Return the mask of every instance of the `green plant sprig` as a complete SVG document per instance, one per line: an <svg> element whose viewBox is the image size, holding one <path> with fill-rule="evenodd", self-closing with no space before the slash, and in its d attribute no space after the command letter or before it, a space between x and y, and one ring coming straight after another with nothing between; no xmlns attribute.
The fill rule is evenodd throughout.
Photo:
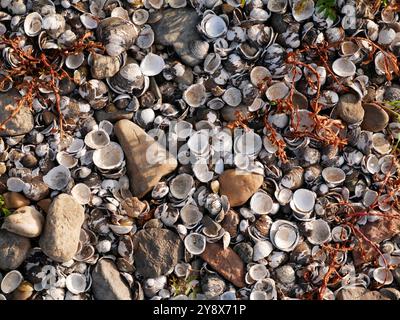
<svg viewBox="0 0 400 320"><path fill-rule="evenodd" d="M6 217L10 215L11 213L11 212L5 205L5 200L3 195L0 195L0 218L2 217Z"/></svg>
<svg viewBox="0 0 400 320"><path fill-rule="evenodd" d="M326 18L328 18L334 21L335 21L337 17L336 8L336 0L317 0L316 3L316 11L321 14Z"/></svg>

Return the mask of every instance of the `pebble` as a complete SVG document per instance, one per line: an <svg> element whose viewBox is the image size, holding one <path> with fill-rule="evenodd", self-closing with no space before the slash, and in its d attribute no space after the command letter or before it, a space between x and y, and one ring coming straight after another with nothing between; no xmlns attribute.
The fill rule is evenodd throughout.
<svg viewBox="0 0 400 320"><path fill-rule="evenodd" d="M1 228L22 236L30 238L38 237L41 234L44 222L44 218L42 214L32 206L26 206L18 209L12 214L6 217L3 224Z"/></svg>
<svg viewBox="0 0 400 320"><path fill-rule="evenodd" d="M115 265L110 259L106 259L99 260L92 273L92 289L96 300L132 300L132 296L131 291L129 287L125 282L117 269Z"/></svg>
<svg viewBox="0 0 400 320"><path fill-rule="evenodd" d="M126 211L126 213L129 217L136 218L143 212L146 207L145 203L140 201L137 197L133 197L125 199L121 202L121 205L122 209Z"/></svg>
<svg viewBox="0 0 400 320"><path fill-rule="evenodd" d="M363 120L364 116L364 110L362 106L361 100L355 95L350 93L348 93L341 96L338 103L337 108L337 112L339 117L344 121L349 124L354 124L359 122Z"/></svg>
<svg viewBox="0 0 400 320"><path fill-rule="evenodd" d="M232 210L229 210L226 214L222 222L221 223L222 228L224 228L230 235L233 239L238 233L238 226L240 222L240 217L238 213Z"/></svg>
<svg viewBox="0 0 400 320"><path fill-rule="evenodd" d="M26 154L21 160L22 165L27 168L35 168L38 163L38 161L36 157L32 154Z"/></svg>
<svg viewBox="0 0 400 320"><path fill-rule="evenodd" d="M183 256L183 245L182 241L177 234L170 230L158 228L151 228L147 229L142 229L135 234L133 239L135 248L134 255L135 265L138 273L146 278L153 278L164 275L174 267Z"/></svg>
<svg viewBox="0 0 400 320"><path fill-rule="evenodd" d="M361 128L368 131L377 132L384 130L388 124L389 120L389 116L383 108L378 105L374 103L364 103L363 106L365 112L363 121L361 125Z"/></svg>
<svg viewBox="0 0 400 320"><path fill-rule="evenodd" d="M18 268L26 258L31 247L30 241L28 238L17 235L6 230L0 230L0 270L12 270Z"/></svg>
<svg viewBox="0 0 400 320"><path fill-rule="evenodd" d="M17 209L21 207L27 206L30 204L30 200L23 195L19 193L15 192L8 192L4 194L3 194L5 205L8 209Z"/></svg>
<svg viewBox="0 0 400 320"><path fill-rule="evenodd" d="M223 279L221 279L218 275L212 274L208 274L208 275L203 278L202 277L201 284L202 290L205 295L207 299L212 299L217 297L221 295L225 291L226 287L226 285Z"/></svg>
<svg viewBox="0 0 400 320"><path fill-rule="evenodd" d="M136 197L141 198L150 191L160 180L164 176L174 171L177 166L177 160L163 147L151 137L141 128L129 120L121 120L116 123L114 129L117 137L123 149L127 163L127 168L130 181L131 192Z"/></svg>
<svg viewBox="0 0 400 320"><path fill-rule="evenodd" d="M390 300L390 299L379 292L377 291L367 291L367 292L360 296L357 300Z"/></svg>
<svg viewBox="0 0 400 320"><path fill-rule="evenodd" d="M339 300L359 300L357 299L363 295L363 294L367 292L367 291L368 290L363 287L347 287L349 288L341 289L336 295L336 299Z"/></svg>
<svg viewBox="0 0 400 320"><path fill-rule="evenodd" d="M5 125L4 130L0 130L0 136L14 136L23 135L29 132L33 129L34 125L34 121L33 116L30 110L27 106L23 106L19 112L9 121ZM5 93L0 93L0 124L4 121L12 114L12 110L16 107L16 103L21 97L19 93L15 89L11 89L11 90Z"/></svg>
<svg viewBox="0 0 400 320"><path fill-rule="evenodd" d="M106 55L102 55L97 53L92 53L91 70L92 77L95 79L104 79L109 78L117 74L120 68L120 64L118 63L119 59L118 57L111 57Z"/></svg>
<svg viewBox="0 0 400 320"><path fill-rule="evenodd" d="M65 262L71 260L77 252L80 232L84 219L84 209L74 198L67 194L59 194L53 201L49 209L46 219L44 230L39 242L43 252L52 259L58 262Z"/></svg>
<svg viewBox="0 0 400 320"><path fill-rule="evenodd" d="M47 199L43 199L37 202L37 205L46 213L48 213L48 211L50 207L51 203L51 199L49 198L45 198Z"/></svg>
<svg viewBox="0 0 400 320"><path fill-rule="evenodd" d="M207 243L205 251L201 254L201 258L209 264L211 268L215 270L218 273L224 278L229 281L236 286L241 288L245 286L244 278L245 276L245 267L243 262L237 253L230 248L223 249L223 246L219 243Z"/></svg>
<svg viewBox="0 0 400 320"><path fill-rule="evenodd" d="M199 22L199 17L195 10L188 8L180 8L179 10L173 9L168 9L164 10L162 19L151 26L155 34L156 43L157 43L167 46L173 46L174 50L181 58L183 62L191 66L194 66L202 62L192 54L189 48L190 43L197 40L201 40L201 38L196 27Z"/></svg>
<svg viewBox="0 0 400 320"><path fill-rule="evenodd" d="M230 169L225 171L221 174L219 178L220 186L220 193L227 196L232 207L239 206L245 204L248 200L261 186L263 182L263 176L256 174L247 172L240 170L234 169Z"/></svg>
<svg viewBox="0 0 400 320"><path fill-rule="evenodd" d="M391 238L399 232L400 226L400 219L383 219L376 221L367 223L366 225L360 227L360 231L372 242L378 244L384 240ZM377 251L365 240L361 237L359 240L359 245L354 248L353 253L354 266L359 266L365 263L373 261L378 255ZM363 248L365 252L362 252L361 248Z"/></svg>

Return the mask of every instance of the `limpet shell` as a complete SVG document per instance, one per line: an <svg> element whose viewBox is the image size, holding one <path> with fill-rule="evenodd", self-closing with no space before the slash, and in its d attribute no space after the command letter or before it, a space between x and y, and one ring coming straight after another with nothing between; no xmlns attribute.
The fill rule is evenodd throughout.
<svg viewBox="0 0 400 320"><path fill-rule="evenodd" d="M185 247L188 252L194 255L199 255L204 252L204 251L206 247L206 238L204 235L197 233L190 233L185 237L184 242Z"/></svg>
<svg viewBox="0 0 400 320"><path fill-rule="evenodd" d="M67 288L70 292L74 294L78 294L84 292L86 288L86 277L83 275L79 273L72 273L66 277L65 283Z"/></svg>

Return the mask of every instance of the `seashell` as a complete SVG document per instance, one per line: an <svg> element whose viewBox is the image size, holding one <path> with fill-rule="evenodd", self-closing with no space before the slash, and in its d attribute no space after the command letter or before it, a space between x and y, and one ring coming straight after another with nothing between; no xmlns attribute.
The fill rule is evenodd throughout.
<svg viewBox="0 0 400 320"><path fill-rule="evenodd" d="M297 189L293 194L292 200L290 202L290 207L297 213L303 215L307 213L311 213L314 208L316 198L316 194L312 191L305 189Z"/></svg>
<svg viewBox="0 0 400 320"><path fill-rule="evenodd" d="M124 154L122 149L119 144L111 141L108 145L100 149L96 149L93 154L93 163L99 168L105 170L109 170L114 169L120 167L123 162L124 158Z"/></svg>
<svg viewBox="0 0 400 320"><path fill-rule="evenodd" d="M265 192L261 190L262 191L257 191L251 198L250 202L250 206L251 210L257 214L263 215L266 214L270 213L272 211L273 201L271 197Z"/></svg>
<svg viewBox="0 0 400 320"><path fill-rule="evenodd" d="M100 40L105 44L105 48L108 54L112 57L118 56L124 52L131 47L135 40L138 34L138 31L135 25L126 20L122 19L118 17L109 17L102 20L99 24L97 31L97 35Z"/></svg>
<svg viewBox="0 0 400 320"><path fill-rule="evenodd" d="M187 1L185 0L169 0L168 2L169 6L176 9L178 8L182 8L187 6Z"/></svg>
<svg viewBox="0 0 400 320"><path fill-rule="evenodd" d="M137 111L135 115L135 119L139 125L145 128L149 126L150 124L154 122L155 117L155 113L153 109L149 108L145 108L147 109L141 109Z"/></svg>
<svg viewBox="0 0 400 320"><path fill-rule="evenodd" d="M184 242L185 247L187 251L191 254L195 255L199 255L204 252L204 251L206 247L206 238L204 235L197 233L190 233L185 237Z"/></svg>
<svg viewBox="0 0 400 320"><path fill-rule="evenodd" d="M84 61L85 59L85 57L83 53L77 53L79 54L74 54L67 56L67 58L65 60L65 64L69 69L74 70L80 67Z"/></svg>
<svg viewBox="0 0 400 320"><path fill-rule="evenodd" d="M167 195L169 191L169 188L166 182L159 182L153 189L151 194L153 198L157 200L161 199Z"/></svg>
<svg viewBox="0 0 400 320"><path fill-rule="evenodd" d="M373 275L374 280L380 284L385 285L390 285L393 281L393 275L392 273L388 268L384 267L380 267L375 269L374 268Z"/></svg>
<svg viewBox="0 0 400 320"><path fill-rule="evenodd" d="M221 58L219 54L217 53L210 53L205 57L204 64L204 71L211 74L215 73L220 66L221 64Z"/></svg>
<svg viewBox="0 0 400 320"><path fill-rule="evenodd" d="M263 279L267 277L269 277L269 272L265 265L261 264L256 264L252 266L251 266L248 272L249 275L253 280L258 281Z"/></svg>
<svg viewBox="0 0 400 320"><path fill-rule="evenodd" d="M189 43L189 49L191 53L194 57L199 59L201 60L206 58L209 48L209 43L206 41L199 40L195 40ZM204 62L204 68L205 72L214 73L209 71L211 70L205 67L210 64L210 61L206 62L208 63ZM213 60L215 60L211 58L216 58L221 57L216 53L208 59ZM218 64L213 61L212 65L214 66ZM219 63L220 65L220 60Z"/></svg>
<svg viewBox="0 0 400 320"><path fill-rule="evenodd" d="M210 38L216 38L220 37L227 32L227 26L225 20L221 18L221 17L214 14L208 14L203 17L203 18L201 22L201 28L205 35Z"/></svg>
<svg viewBox="0 0 400 320"><path fill-rule="evenodd" d="M273 246L272 246L271 242L267 241L257 241L253 249L253 261L258 261L265 258L270 255L273 250Z"/></svg>
<svg viewBox="0 0 400 320"><path fill-rule="evenodd" d="M180 213L180 217L182 221L185 226L186 227L190 229L193 228L202 220L203 216L202 212L199 209L196 205L191 204L187 204L181 208Z"/></svg>
<svg viewBox="0 0 400 320"><path fill-rule="evenodd" d="M93 130L88 133L85 137L84 141L86 145L90 148L95 149L99 149L103 148L109 144L110 140L109 136L107 132L101 129L97 129L99 130Z"/></svg>
<svg viewBox="0 0 400 320"><path fill-rule="evenodd" d="M283 176L280 182L282 186L291 190L293 190L297 189L301 187L303 183L303 176L304 170L302 167L296 166L291 169L288 173Z"/></svg>
<svg viewBox="0 0 400 320"><path fill-rule="evenodd" d="M71 178L71 174L68 168L65 167L61 165L60 165L56 167L55 167L48 172L44 177L43 175L43 182L50 188L54 190L63 190L68 184Z"/></svg>
<svg viewBox="0 0 400 320"><path fill-rule="evenodd" d="M152 29L149 25L144 25L141 30L136 40L136 44L139 48L143 49L147 49L151 47L153 45L155 37L154 33Z"/></svg>
<svg viewBox="0 0 400 320"><path fill-rule="evenodd" d="M134 11L131 18L133 23L136 25L140 26L145 24L148 21L149 17L149 13L147 10L140 8L135 10Z"/></svg>
<svg viewBox="0 0 400 320"><path fill-rule="evenodd" d="M206 101L207 96L206 95L206 90L203 84L199 83L200 84L194 84L190 86L184 91L183 96L184 101L190 106L196 108L204 104Z"/></svg>
<svg viewBox="0 0 400 320"><path fill-rule="evenodd" d="M269 11L276 13L285 13L287 7L288 1L286 0L269 0L267 4L267 7Z"/></svg>
<svg viewBox="0 0 400 320"><path fill-rule="evenodd" d="M385 57L383 53L382 52L378 52L375 56L374 62L375 66L376 73L379 75L386 75L387 72L391 74L392 73L394 72L395 68L395 67L391 61L390 59L385 59Z"/></svg>
<svg viewBox="0 0 400 320"><path fill-rule="evenodd" d="M143 59L140 64L140 68L144 76L154 76L160 73L161 73L165 66L165 64L164 59L160 56L152 53L148 53Z"/></svg>
<svg viewBox="0 0 400 320"><path fill-rule="evenodd" d="M293 250L297 245L300 239L299 234L298 228L294 223L284 220L277 220L271 225L270 234L270 238L273 245L277 248L282 251L289 252Z"/></svg>
<svg viewBox="0 0 400 320"><path fill-rule="evenodd" d="M273 101L281 99L284 99L289 93L289 87L283 82L277 82L270 86L266 91L266 96L269 101Z"/></svg>
<svg viewBox="0 0 400 320"><path fill-rule="evenodd" d="M354 63L350 60L346 58L341 58L337 59L333 62L332 67L333 72L339 76L344 77L349 77L353 76L356 72L356 67Z"/></svg>
<svg viewBox="0 0 400 320"><path fill-rule="evenodd" d="M42 20L42 27L47 33L49 35L54 39L56 39L64 32L66 27L66 23L64 17L60 14L49 14L51 15L44 16Z"/></svg>
<svg viewBox="0 0 400 320"><path fill-rule="evenodd" d="M146 78L143 74L141 69L138 64L133 63L129 63L122 67L116 75L109 79L107 79L108 84L110 85L111 89L117 93L131 93L135 89L141 90L146 84Z"/></svg>
<svg viewBox="0 0 400 320"><path fill-rule="evenodd" d="M37 36L40 32L42 28L42 18L40 14L36 12L32 12L25 17L24 24L24 28L25 34L29 36L29 37L33 37Z"/></svg>
<svg viewBox="0 0 400 320"><path fill-rule="evenodd" d="M175 208L170 208L166 207L166 209L162 211L160 215L160 219L165 225L170 227L174 225L178 219L179 217L179 210Z"/></svg>
<svg viewBox="0 0 400 320"><path fill-rule="evenodd" d="M7 188L9 191L16 192L22 192L24 189L26 184L25 183L22 179L15 177L11 177L7 179Z"/></svg>
<svg viewBox="0 0 400 320"><path fill-rule="evenodd" d="M342 169L334 167L328 167L322 170L322 175L323 179L327 182L328 186L333 187L337 186L341 184L345 181L346 177L345 173Z"/></svg>
<svg viewBox="0 0 400 320"><path fill-rule="evenodd" d="M80 20L83 26L87 29L95 29L98 27L98 23L94 16L88 13L82 13L84 14L80 15Z"/></svg>
<svg viewBox="0 0 400 320"><path fill-rule="evenodd" d="M314 13L314 1L312 0L294 0L292 6L292 14L294 19L298 22L300 22L306 20L311 17Z"/></svg>
<svg viewBox="0 0 400 320"><path fill-rule="evenodd" d="M350 232L351 232L348 227L347 229L346 226L337 226L332 229L331 233L333 241L338 242L342 242L348 240L350 236Z"/></svg>
<svg viewBox="0 0 400 320"><path fill-rule="evenodd" d="M241 102L242 98L241 91L238 89L234 87L229 87L224 93L222 97L223 100L230 106L234 107L238 106Z"/></svg>
<svg viewBox="0 0 400 320"><path fill-rule="evenodd" d="M66 152L59 152L56 157L58 163L69 169L73 168L74 167L78 164L78 159L77 159L68 153Z"/></svg>
<svg viewBox="0 0 400 320"><path fill-rule="evenodd" d="M83 275L79 273L71 273L66 277L65 282L66 287L71 293L75 294L79 294L86 291L86 277Z"/></svg>
<svg viewBox="0 0 400 320"><path fill-rule="evenodd" d="M91 198L91 191L89 187L86 184L82 183L77 183L71 190L71 194L76 201L82 205L88 204L90 202Z"/></svg>
<svg viewBox="0 0 400 320"><path fill-rule="evenodd" d="M12 270L7 273L3 278L0 285L0 288L3 293L8 294L14 291L19 287L23 280L23 276L20 272L16 270Z"/></svg>
<svg viewBox="0 0 400 320"><path fill-rule="evenodd" d="M253 8L250 12L250 20L258 22L264 22L268 20L271 15L271 13L261 8Z"/></svg>
<svg viewBox="0 0 400 320"><path fill-rule="evenodd" d="M174 272L177 277L184 277L186 278L189 274L191 269L191 265L188 263L178 263L174 268Z"/></svg>
<svg viewBox="0 0 400 320"><path fill-rule="evenodd" d="M383 133L376 133L372 135L372 148L377 152L380 154L386 154L390 152L392 148L391 144L390 144Z"/></svg>
<svg viewBox="0 0 400 320"><path fill-rule="evenodd" d="M307 239L311 244L318 245L324 244L326 242L331 240L331 231L329 225L326 221L321 219L316 219L318 220L308 221L310 222L305 222L305 229L308 234Z"/></svg>
<svg viewBox="0 0 400 320"><path fill-rule="evenodd" d="M194 184L194 181L192 176L188 174L181 174L172 179L169 186L171 195L177 199L185 199L189 194Z"/></svg>
<svg viewBox="0 0 400 320"><path fill-rule="evenodd" d="M234 142L234 149L236 153L243 155L253 156L258 154L262 148L263 145L261 137L253 131L247 131L237 137Z"/></svg>
<svg viewBox="0 0 400 320"><path fill-rule="evenodd" d="M257 66L253 68L252 69L250 73L250 80L253 85L257 87L258 87L264 84L267 79L271 77L271 73L270 72L266 67L262 66Z"/></svg>

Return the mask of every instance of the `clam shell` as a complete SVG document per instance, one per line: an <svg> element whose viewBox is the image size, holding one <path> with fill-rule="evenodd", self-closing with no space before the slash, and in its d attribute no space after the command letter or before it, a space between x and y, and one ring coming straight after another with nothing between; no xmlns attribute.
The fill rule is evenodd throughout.
<svg viewBox="0 0 400 320"><path fill-rule="evenodd" d="M258 87L261 85L263 85L266 80L271 77L271 73L270 72L266 67L262 66L257 66L253 68L252 69L250 73L250 80L253 85L257 87Z"/></svg>
<svg viewBox="0 0 400 320"><path fill-rule="evenodd" d="M16 192L22 192L24 189L26 184L25 183L22 179L15 177L11 177L7 179L7 188L9 191Z"/></svg>
<svg viewBox="0 0 400 320"><path fill-rule="evenodd" d="M20 272L16 270L12 270L7 273L3 278L0 285L0 288L3 293L8 294L16 290L22 282L23 281L23 277L21 273Z"/></svg>
<svg viewBox="0 0 400 320"><path fill-rule="evenodd" d="M24 24L24 28L25 34L31 37L37 36L40 32L42 28L42 18L40 14L36 12L32 12L25 17Z"/></svg>
<svg viewBox="0 0 400 320"><path fill-rule="evenodd" d="M98 27L98 23L94 16L88 13L83 13L85 14L80 15L80 20L83 25L84 25L86 29L95 29Z"/></svg>
<svg viewBox="0 0 400 320"><path fill-rule="evenodd" d="M263 215L266 214L270 213L272 211L273 201L272 199L266 192L262 191L257 191L251 198L250 203L250 207L255 213Z"/></svg>
<svg viewBox="0 0 400 320"><path fill-rule="evenodd" d="M221 36L225 33L227 32L227 26L225 20L223 19L219 16L213 14L209 14L205 16L204 17L201 23L203 31L208 37L213 38L217 38Z"/></svg>
<svg viewBox="0 0 400 320"><path fill-rule="evenodd" d="M292 14L294 19L299 22L303 21L311 17L314 13L314 1L312 0L294 0L292 6Z"/></svg>
<svg viewBox="0 0 400 320"><path fill-rule="evenodd" d="M229 87L224 93L222 97L222 98L225 102L227 104L230 106L235 107L239 105L241 103L242 99L242 95L240 90L234 87Z"/></svg>
<svg viewBox="0 0 400 320"><path fill-rule="evenodd" d="M206 238L204 235L197 233L190 233L185 237L184 242L185 247L187 251L191 254L195 255L199 255L204 252L204 251L206 247Z"/></svg>
<svg viewBox="0 0 400 320"><path fill-rule="evenodd" d="M61 165L55 167L48 172L43 178L43 182L50 188L54 190L63 190L68 184L71 178L71 174L68 168L65 167Z"/></svg>
<svg viewBox="0 0 400 320"><path fill-rule="evenodd" d="M177 199L185 199L189 194L189 193L193 187L194 183L194 180L192 176L184 173L179 175L172 179L169 186L171 195Z"/></svg>
<svg viewBox="0 0 400 320"><path fill-rule="evenodd" d="M263 279L269 276L269 272L265 265L260 264L256 264L252 266L251 266L248 272L249 275L253 280L258 281Z"/></svg>
<svg viewBox="0 0 400 320"><path fill-rule="evenodd" d="M124 158L124 154L122 149L119 144L111 141L108 145L103 148L95 150L93 154L93 163L99 168L105 170L109 170L114 169L120 167L123 162Z"/></svg>
<svg viewBox="0 0 400 320"><path fill-rule="evenodd" d="M259 241L254 245L253 252L253 261L258 261L265 258L270 255L273 250L273 246L272 246L271 242L267 241Z"/></svg>
<svg viewBox="0 0 400 320"><path fill-rule="evenodd" d="M316 194L312 191L305 189L297 189L293 194L292 200L290 201L292 209L302 212L310 212L313 210L315 203L316 198Z"/></svg>
<svg viewBox="0 0 400 320"><path fill-rule="evenodd" d="M76 201L82 205L88 204L90 202L91 198L91 191L89 187L86 184L82 183L77 183L71 190L71 195L73 196Z"/></svg>
<svg viewBox="0 0 400 320"><path fill-rule="evenodd" d="M149 17L149 13L147 10L140 8L136 10L133 13L131 18L133 23L139 26L143 25L148 21Z"/></svg>
<svg viewBox="0 0 400 320"><path fill-rule="evenodd" d="M349 77L353 76L356 72L356 67L354 63L350 60L345 58L339 58L333 62L332 67L333 72L339 76L344 77Z"/></svg>
<svg viewBox="0 0 400 320"><path fill-rule="evenodd" d="M161 73L165 66L165 64L164 59L160 56L152 53L148 53L143 59L140 64L140 68L144 76L154 76L160 73Z"/></svg>
<svg viewBox="0 0 400 320"><path fill-rule="evenodd" d="M327 182L328 185L333 187L341 184L345 181L346 177L345 173L342 169L334 167L328 167L322 170L322 175L323 179Z"/></svg>
<svg viewBox="0 0 400 320"><path fill-rule="evenodd" d="M203 214L196 205L191 204L187 204L181 208L180 213L180 217L185 227L190 229L195 227L202 219L203 218Z"/></svg>
<svg viewBox="0 0 400 320"><path fill-rule="evenodd" d="M282 251L289 252L293 250L297 245L300 239L299 234L298 227L294 223L284 220L277 220L271 225L270 234L270 238L273 245L277 248Z"/></svg>
<svg viewBox="0 0 400 320"><path fill-rule="evenodd" d="M70 69L74 70L80 67L84 61L85 59L85 57L83 53L79 53L75 55L70 55L66 58L65 63L66 66Z"/></svg>
<svg viewBox="0 0 400 320"><path fill-rule="evenodd" d="M195 108L200 106L204 104L206 101L207 96L206 95L206 90L203 84L193 84L186 89L183 94L183 98L186 103L190 106Z"/></svg>
<svg viewBox="0 0 400 320"><path fill-rule="evenodd" d="M95 149L100 149L106 147L110 142L109 134L104 130L100 129L96 129L98 130L93 130L88 133L85 137L84 141L86 145L90 148Z"/></svg>
<svg viewBox="0 0 400 320"><path fill-rule="evenodd" d="M65 280L65 284L67 288L71 293L75 294L79 294L85 291L86 287L86 278L84 275L77 273L71 273L71 274L67 276Z"/></svg>
<svg viewBox="0 0 400 320"><path fill-rule="evenodd" d="M77 159L68 153L61 151L63 152L59 152L56 157L57 161L59 164L64 166L69 169L73 168L74 167L78 164L78 159Z"/></svg>
<svg viewBox="0 0 400 320"><path fill-rule="evenodd" d="M391 271L385 267L378 267L380 268L376 268L373 272L373 276L374 280L380 284L386 285L390 285L393 281L393 276Z"/></svg>
<svg viewBox="0 0 400 320"><path fill-rule="evenodd" d="M315 245L320 245L326 242L331 240L331 232L329 224L324 220L320 219L316 219L318 220L308 221L310 222L305 222L305 228L308 233L307 240L311 243Z"/></svg>
<svg viewBox="0 0 400 320"><path fill-rule="evenodd" d="M285 98L288 95L289 91L289 87L283 82L278 82L276 83L275 83L268 88L265 93L268 100L273 101Z"/></svg>

